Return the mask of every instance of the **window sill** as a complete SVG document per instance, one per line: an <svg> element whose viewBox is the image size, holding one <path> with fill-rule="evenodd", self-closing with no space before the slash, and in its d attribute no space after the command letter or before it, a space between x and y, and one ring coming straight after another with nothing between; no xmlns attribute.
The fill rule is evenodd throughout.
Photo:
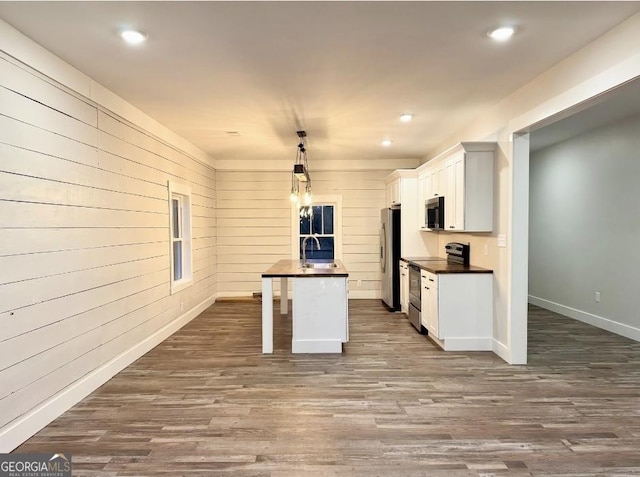
<svg viewBox="0 0 640 477"><path fill-rule="evenodd" d="M193 278L190 278L186 279L182 279L178 281L172 281L171 283L170 294L172 295L179 292L184 289L187 288L193 284Z"/></svg>

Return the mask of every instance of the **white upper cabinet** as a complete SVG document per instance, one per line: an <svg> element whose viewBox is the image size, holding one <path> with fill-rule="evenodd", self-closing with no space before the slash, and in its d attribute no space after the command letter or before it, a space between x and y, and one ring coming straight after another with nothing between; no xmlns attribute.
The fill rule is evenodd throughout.
<svg viewBox="0 0 640 477"><path fill-rule="evenodd" d="M418 215L417 217L419 230L428 230L426 227L426 221L425 204L427 200L433 196L433 189L432 182L433 176L432 171L427 170L422 172L418 175L417 211Z"/></svg>
<svg viewBox="0 0 640 477"><path fill-rule="evenodd" d="M402 199L401 182L400 178L398 178L387 184L387 206L391 207L395 205L399 205L402 203Z"/></svg>
<svg viewBox="0 0 640 477"><path fill-rule="evenodd" d="M446 196L447 188L446 170L446 166L444 163L436 164L432 172L432 185L430 197Z"/></svg>
<svg viewBox="0 0 640 477"><path fill-rule="evenodd" d="M424 199L421 206L417 208L419 191L418 175L416 169L397 169L385 178L385 183L387 195L387 207L398 207L401 203L400 247L402 256L421 256L428 255L427 244L424 235L419 232L421 222L424 227Z"/></svg>
<svg viewBox="0 0 640 477"><path fill-rule="evenodd" d="M386 191L386 206L389 207L403 205L403 211L410 201L409 209L413 209L416 198L417 173L415 169L399 169L385 177Z"/></svg>
<svg viewBox="0 0 640 477"><path fill-rule="evenodd" d="M493 228L493 190L495 142L466 142L460 144L422 165L418 170L418 178L423 177L423 187L425 200L431 197L444 196L445 220L445 230L450 231L483 232L491 232ZM419 224L423 223L425 218L419 218ZM425 230L423 226L419 227Z"/></svg>
<svg viewBox="0 0 640 477"><path fill-rule="evenodd" d="M444 166L445 174L445 180L447 185L445 197L445 230L461 230L456 228L454 224L456 211L455 212L456 193L455 186L456 182L455 173L455 164L453 159L451 159L446 161Z"/></svg>
<svg viewBox="0 0 640 477"><path fill-rule="evenodd" d="M447 161L445 168L447 181L447 193L445 197L445 229L452 231L461 231L465 230L465 153L460 152Z"/></svg>

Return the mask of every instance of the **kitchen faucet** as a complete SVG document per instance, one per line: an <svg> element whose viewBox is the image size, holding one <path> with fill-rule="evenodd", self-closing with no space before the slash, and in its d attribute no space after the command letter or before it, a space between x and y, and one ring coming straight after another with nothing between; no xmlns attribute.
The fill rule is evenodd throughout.
<svg viewBox="0 0 640 477"><path fill-rule="evenodd" d="M306 243L309 238L313 238L315 240L318 247L318 250L321 250L320 243L318 239L315 235L309 235L304 238L302 244L303 262L303 266L307 263L306 256Z"/></svg>

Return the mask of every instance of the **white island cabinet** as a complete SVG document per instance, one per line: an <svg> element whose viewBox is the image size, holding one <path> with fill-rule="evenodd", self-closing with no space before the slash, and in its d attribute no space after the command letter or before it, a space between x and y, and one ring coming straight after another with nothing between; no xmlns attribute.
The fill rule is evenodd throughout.
<svg viewBox="0 0 640 477"><path fill-rule="evenodd" d="M300 278L296 277L293 282L292 313L293 318L292 329L292 353L342 353L342 343L348 342L348 308L347 277L326 277Z"/></svg>
<svg viewBox="0 0 640 477"><path fill-rule="evenodd" d="M342 353L342 344L349 340L348 321L348 274L341 262L336 260L334 267L327 264L315 264L315 268L303 268L299 260L280 260L262 275L262 349L264 354L273 353L273 291L272 280L278 277L281 281L280 315L288 315L287 291L289 279L293 280L292 313L292 353Z"/></svg>

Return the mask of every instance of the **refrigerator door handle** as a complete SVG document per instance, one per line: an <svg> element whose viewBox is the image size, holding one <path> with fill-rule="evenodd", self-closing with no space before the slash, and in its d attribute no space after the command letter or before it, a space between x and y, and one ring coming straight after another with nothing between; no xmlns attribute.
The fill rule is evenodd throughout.
<svg viewBox="0 0 640 477"><path fill-rule="evenodd" d="M381 269L382 273L386 273L386 228L383 222L380 234L380 255Z"/></svg>

